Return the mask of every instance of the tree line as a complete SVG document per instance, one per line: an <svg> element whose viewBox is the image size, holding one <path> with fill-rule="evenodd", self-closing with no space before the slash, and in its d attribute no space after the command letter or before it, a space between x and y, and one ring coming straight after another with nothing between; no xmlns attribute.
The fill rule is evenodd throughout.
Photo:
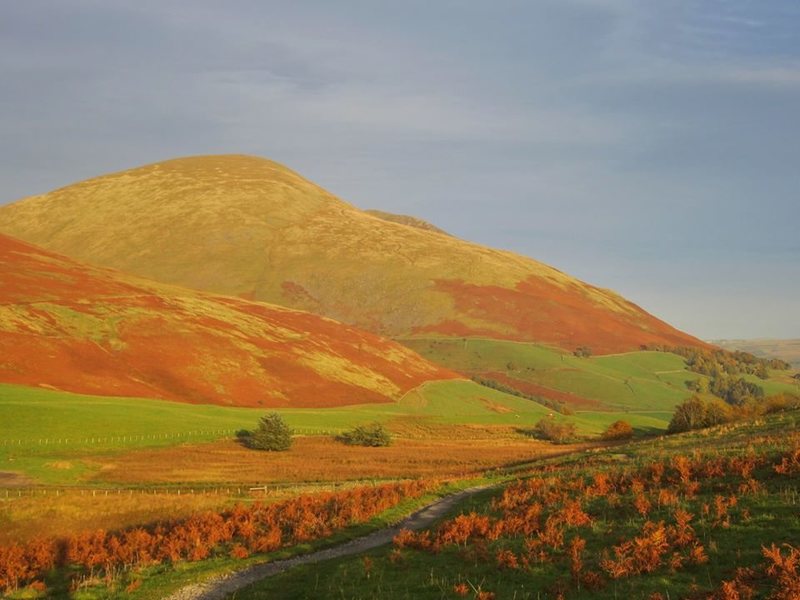
<svg viewBox="0 0 800 600"><path fill-rule="evenodd" d="M533 401L549 408L564 415L569 415L574 414L572 410L563 403L540 396L525 393L517 389L493 379L488 378L477 375L472 375L471 380L483 386L511 395Z"/></svg>

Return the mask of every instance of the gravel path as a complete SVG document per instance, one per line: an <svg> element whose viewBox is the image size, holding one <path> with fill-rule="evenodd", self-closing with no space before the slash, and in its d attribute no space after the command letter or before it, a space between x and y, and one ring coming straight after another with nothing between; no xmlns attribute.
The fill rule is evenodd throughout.
<svg viewBox="0 0 800 600"><path fill-rule="evenodd" d="M231 594L251 584L299 565L315 563L331 559L353 555L390 543L395 535L402 529L418 530L427 527L440 518L457 503L466 498L493 486L486 485L469 488L457 493L442 498L422 508L394 526L376 531L363 537L357 538L337 546L313 552L288 559L253 565L240 571L212 578L201 583L188 585L169 596L166 600L223 600Z"/></svg>

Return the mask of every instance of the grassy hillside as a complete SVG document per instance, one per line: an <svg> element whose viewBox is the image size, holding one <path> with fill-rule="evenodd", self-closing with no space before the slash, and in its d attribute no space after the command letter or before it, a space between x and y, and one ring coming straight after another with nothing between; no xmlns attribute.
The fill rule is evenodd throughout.
<svg viewBox="0 0 800 600"><path fill-rule="evenodd" d="M452 378L456 375L432 364L399 344L315 315L235 298L220 297L137 279L116 272L87 266L0 234L0 382L53 387L76 392L169 399L186 402L255 407L286 406L324 407L375 402L392 402L424 381Z"/></svg>
<svg viewBox="0 0 800 600"><path fill-rule="evenodd" d="M774 358L789 362L794 367L800 369L800 339L741 339L739 340L730 339L726 340L714 340L713 343L723 348L730 350L737 350L748 352L757 356L770 359Z"/></svg>
<svg viewBox="0 0 800 600"><path fill-rule="evenodd" d="M440 233L370 215L346 203L277 163L254 157L232 155L177 159L100 177L0 207L0 231L85 261L165 282L304 309L390 336L406 335L477 336L548 343L570 349L587 344L600 353L637 349L640 344L703 345L700 341L670 327L614 293L583 283L549 266L521 256L472 244Z"/></svg>
<svg viewBox="0 0 800 600"><path fill-rule="evenodd" d="M470 339L404 339L403 343L433 361L458 371L498 381L511 387L563 403L577 411L624 411L667 414L679 403L690 395L684 383L700 376L687 370L684 359L671 353L643 351L622 354L581 358L560 349L538 345L494 340Z"/></svg>
<svg viewBox="0 0 800 600"><path fill-rule="evenodd" d="M295 568L236 593L236 599L264 598L276 594L294 600L324 597L359 598L480 599L631 599L702 598L715 599L769 598L791 600L799 598L800 520L797 512L800 416L797 412L732 427L629 446L593 454L551 460L547 468L519 469L520 480L465 503L428 531L398 534L392 546L352 557Z"/></svg>

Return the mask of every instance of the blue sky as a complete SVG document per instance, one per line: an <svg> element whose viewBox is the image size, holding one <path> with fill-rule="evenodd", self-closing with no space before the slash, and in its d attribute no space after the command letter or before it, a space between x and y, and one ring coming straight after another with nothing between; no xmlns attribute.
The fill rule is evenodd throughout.
<svg viewBox="0 0 800 600"><path fill-rule="evenodd" d="M671 0L667 3L625 0L333 2L30 0L0 3L0 203L99 174L181 155L235 152L256 154L278 160L358 206L418 215L464 238L530 255L595 284L613 288L674 325L703 337L800 337L800 4L794 0Z"/></svg>

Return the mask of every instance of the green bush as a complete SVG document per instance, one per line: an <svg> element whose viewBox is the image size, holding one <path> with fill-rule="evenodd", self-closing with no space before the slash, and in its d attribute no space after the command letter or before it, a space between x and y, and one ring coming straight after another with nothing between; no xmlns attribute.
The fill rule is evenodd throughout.
<svg viewBox="0 0 800 600"><path fill-rule="evenodd" d="M382 424L378 422L357 426L353 429L343 433L336 437L337 440L348 445L356 445L370 447L380 447L389 446L391 442L391 434Z"/></svg>
<svg viewBox="0 0 800 600"><path fill-rule="evenodd" d="M259 450L278 451L284 451L289 449L292 444L292 430L278 413L274 412L262 417L257 428L248 436L239 436L248 447Z"/></svg>

